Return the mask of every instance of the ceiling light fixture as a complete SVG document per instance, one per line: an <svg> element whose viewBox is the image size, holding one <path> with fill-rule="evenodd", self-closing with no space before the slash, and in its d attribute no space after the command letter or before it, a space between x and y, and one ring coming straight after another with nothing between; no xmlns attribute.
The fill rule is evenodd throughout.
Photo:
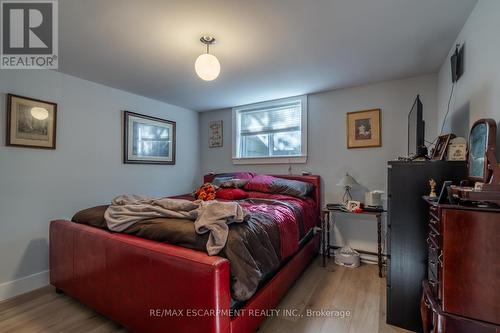
<svg viewBox="0 0 500 333"><path fill-rule="evenodd" d="M220 70L220 64L217 58L213 55L209 54L209 46L215 42L215 38L208 36L204 36L200 38L201 42L206 45L206 53L201 55L196 59L195 66L195 70L198 76L202 79L206 81L210 81L214 80L219 76Z"/></svg>

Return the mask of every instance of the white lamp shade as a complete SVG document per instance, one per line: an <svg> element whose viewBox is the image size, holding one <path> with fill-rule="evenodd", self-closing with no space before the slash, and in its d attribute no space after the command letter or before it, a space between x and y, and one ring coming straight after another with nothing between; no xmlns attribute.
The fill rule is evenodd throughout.
<svg viewBox="0 0 500 333"><path fill-rule="evenodd" d="M208 54L203 54L198 57L195 63L195 70L198 76L202 79L206 81L210 81L214 80L219 76L220 70L220 64L217 58L213 55L206 53Z"/></svg>
<svg viewBox="0 0 500 333"><path fill-rule="evenodd" d="M337 186L348 186L350 187L355 186L360 184L351 176L347 173L346 174L337 184Z"/></svg>
<svg viewBox="0 0 500 333"><path fill-rule="evenodd" d="M33 118L40 120L44 120L48 118L49 114L48 110L44 109L46 108L37 107L33 107L30 112Z"/></svg>

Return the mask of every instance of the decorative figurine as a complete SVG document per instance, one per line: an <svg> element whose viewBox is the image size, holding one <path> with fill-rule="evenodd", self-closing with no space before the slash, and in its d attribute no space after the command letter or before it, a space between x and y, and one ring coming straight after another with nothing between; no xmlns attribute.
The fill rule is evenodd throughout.
<svg viewBox="0 0 500 333"><path fill-rule="evenodd" d="M431 191L429 195L429 197L433 198L437 197L436 191L435 191L437 183L436 182L432 177L430 180L429 178L429 186L431 187Z"/></svg>

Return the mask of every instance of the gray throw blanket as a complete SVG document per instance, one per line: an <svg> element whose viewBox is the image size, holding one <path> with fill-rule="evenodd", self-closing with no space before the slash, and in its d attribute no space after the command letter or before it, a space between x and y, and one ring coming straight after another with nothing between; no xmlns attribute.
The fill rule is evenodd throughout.
<svg viewBox="0 0 500 333"><path fill-rule="evenodd" d="M202 234L209 232L209 236L206 246L208 255L216 255L223 249L227 241L229 230L228 224L235 222L243 222L246 215L240 205L235 202L203 201L191 201L182 199L162 198L153 198L145 196L135 195L122 195L113 199L112 203L107 209L104 215L107 225L110 230L119 232L123 231L132 225L141 221L160 217L193 220L196 232Z"/></svg>

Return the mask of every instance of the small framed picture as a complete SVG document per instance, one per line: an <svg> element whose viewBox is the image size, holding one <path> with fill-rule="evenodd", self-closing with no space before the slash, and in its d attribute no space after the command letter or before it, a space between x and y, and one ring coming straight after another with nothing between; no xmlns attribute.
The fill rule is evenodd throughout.
<svg viewBox="0 0 500 333"><path fill-rule="evenodd" d="M446 153L450 140L456 137L452 134L447 134L438 137L435 147L432 153L431 159L434 160L444 160Z"/></svg>
<svg viewBox="0 0 500 333"><path fill-rule="evenodd" d="M223 122L222 120L218 120L216 121L210 121L209 124L209 148L223 147Z"/></svg>
<svg viewBox="0 0 500 333"><path fill-rule="evenodd" d="M442 204L446 202L445 198L446 199L448 199L448 187L450 187L451 186L453 182L451 181L445 181L442 186L441 191L437 200L438 203Z"/></svg>
<svg viewBox="0 0 500 333"><path fill-rule="evenodd" d="M176 144L176 122L148 116L126 111L124 111L124 163L131 164L175 164Z"/></svg>
<svg viewBox="0 0 500 333"><path fill-rule="evenodd" d="M6 146L12 146L48 149L56 149L56 143L57 107L56 103L10 94L7 94L7 126L6 131L7 135Z"/></svg>
<svg viewBox="0 0 500 333"><path fill-rule="evenodd" d="M480 182L475 182L474 185L474 191L482 191L484 186L484 183Z"/></svg>
<svg viewBox="0 0 500 333"><path fill-rule="evenodd" d="M467 144L465 143L450 143L448 147L447 154L447 159L451 161L466 161L467 159Z"/></svg>
<svg viewBox="0 0 500 333"><path fill-rule="evenodd" d="M349 211L353 211L358 208L361 208L361 202L359 201L349 200L347 204L347 208Z"/></svg>
<svg viewBox="0 0 500 333"><path fill-rule="evenodd" d="M379 109L351 112L347 113L347 145L348 149L354 148L381 147L381 110Z"/></svg>

